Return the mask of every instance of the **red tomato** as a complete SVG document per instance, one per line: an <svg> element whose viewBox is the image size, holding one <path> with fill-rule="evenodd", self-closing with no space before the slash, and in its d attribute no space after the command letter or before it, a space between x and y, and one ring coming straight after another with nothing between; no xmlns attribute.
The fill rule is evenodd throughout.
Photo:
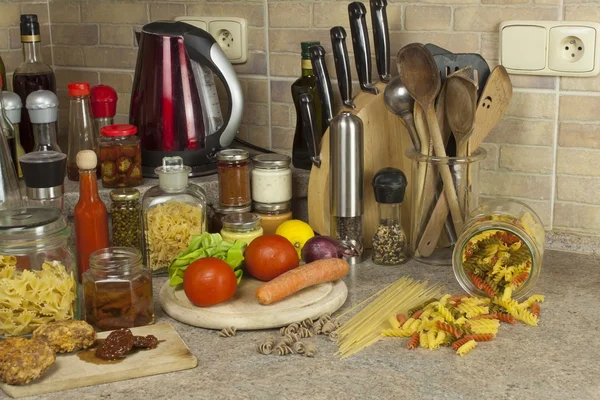
<svg viewBox="0 0 600 400"><path fill-rule="evenodd" d="M249 245L244 253L246 269L250 275L260 280L265 281L271 280L285 272L297 267L299 264L298 254L294 247L287 239L282 236L276 235L264 235L253 240Z"/></svg>
<svg viewBox="0 0 600 400"><path fill-rule="evenodd" d="M212 257L199 259L188 266L184 273L183 284L184 291L190 302L197 306L210 306L227 301L234 296L237 288L237 280L234 272L228 264L217 258Z"/></svg>

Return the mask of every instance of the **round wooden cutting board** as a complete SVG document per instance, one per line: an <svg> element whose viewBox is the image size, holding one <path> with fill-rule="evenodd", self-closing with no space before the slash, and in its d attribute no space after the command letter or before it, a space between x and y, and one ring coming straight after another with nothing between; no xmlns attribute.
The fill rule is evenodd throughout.
<svg viewBox="0 0 600 400"><path fill-rule="evenodd" d="M211 329L221 329L232 326L239 330L252 330L276 328L284 326L309 318L315 319L325 313L333 313L343 305L347 297L347 287L343 281L320 284L303 290L279 302L269 305L260 305L256 299L255 291L263 283L252 278L244 278L241 283L234 297L228 301L211 307L196 307L187 298L181 286L172 288L167 281L160 290L159 299L162 308L171 317L181 322L194 326Z"/></svg>

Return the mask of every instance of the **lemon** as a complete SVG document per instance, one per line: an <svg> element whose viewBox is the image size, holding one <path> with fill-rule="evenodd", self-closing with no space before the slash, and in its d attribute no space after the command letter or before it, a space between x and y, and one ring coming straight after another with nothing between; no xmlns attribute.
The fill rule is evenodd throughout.
<svg viewBox="0 0 600 400"><path fill-rule="evenodd" d="M295 219L289 220L281 224L276 230L276 234L284 237L290 241L294 246L300 258L302 248L308 239L314 237L314 232L310 225L303 221Z"/></svg>

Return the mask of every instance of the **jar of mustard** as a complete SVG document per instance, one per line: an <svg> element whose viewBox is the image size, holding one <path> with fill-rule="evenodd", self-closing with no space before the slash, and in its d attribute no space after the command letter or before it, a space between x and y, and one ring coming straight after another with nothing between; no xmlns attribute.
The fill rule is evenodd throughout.
<svg viewBox="0 0 600 400"><path fill-rule="evenodd" d="M287 201L288 202L270 204L264 203L253 203L254 212L261 218L261 224L265 235L271 234L275 234L278 227L284 222L292 219L291 202Z"/></svg>
<svg viewBox="0 0 600 400"><path fill-rule="evenodd" d="M243 213L239 214L232 214L224 216L221 220L223 227L221 231L221 235L224 240L232 243L238 240L245 242L246 244L250 244L254 239L263 235L263 229L261 225L261 219L257 214L251 213Z"/></svg>

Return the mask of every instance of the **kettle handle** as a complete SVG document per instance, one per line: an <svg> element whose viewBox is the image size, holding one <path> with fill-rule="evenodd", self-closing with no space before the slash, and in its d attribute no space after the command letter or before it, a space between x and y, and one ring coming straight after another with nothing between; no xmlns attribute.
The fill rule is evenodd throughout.
<svg viewBox="0 0 600 400"><path fill-rule="evenodd" d="M229 146L235 137L241 122L244 108L242 88L233 67L220 47L209 33L199 29L190 29L183 36L186 49L190 58L210 68L223 82L227 93L230 99L228 107L229 114L229 118L221 128L211 136L219 136L219 146L224 147Z"/></svg>

